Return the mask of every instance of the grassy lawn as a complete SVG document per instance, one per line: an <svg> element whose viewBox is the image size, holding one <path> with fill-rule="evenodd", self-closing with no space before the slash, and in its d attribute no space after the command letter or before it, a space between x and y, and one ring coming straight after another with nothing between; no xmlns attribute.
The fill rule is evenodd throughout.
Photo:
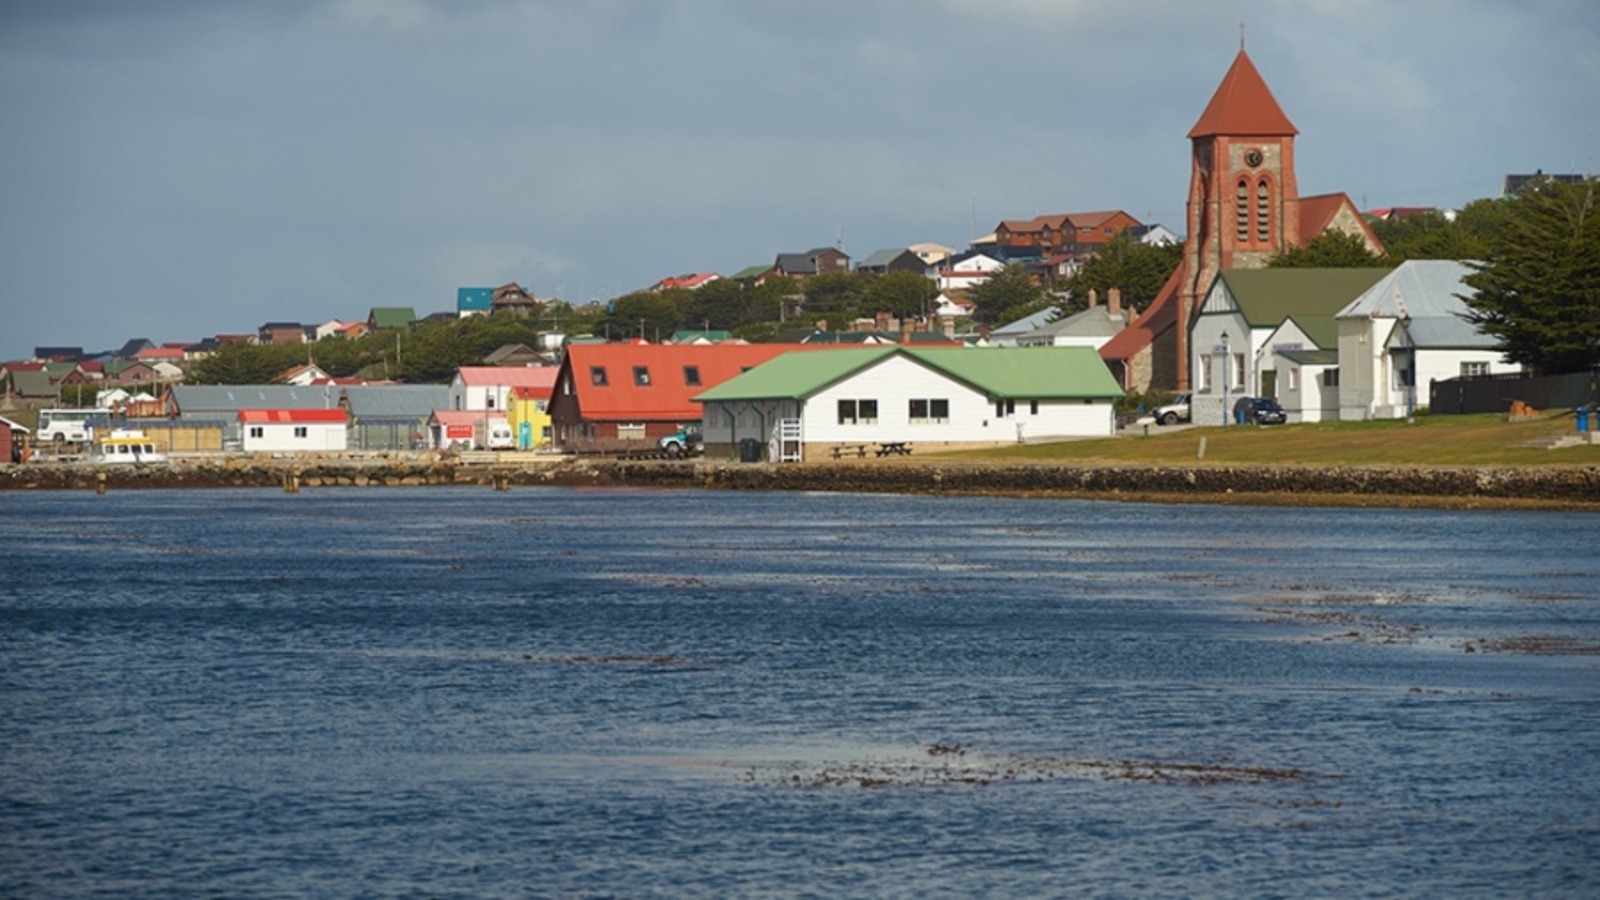
<svg viewBox="0 0 1600 900"><path fill-rule="evenodd" d="M1170 428L1132 426L1115 438L1071 441L946 454L940 457L995 462L1033 462L1135 465L1313 465L1535 466L1600 465L1600 444L1548 449L1541 442L1577 431L1571 412L1549 412L1537 420L1509 422L1499 415L1419 416L1412 425L1402 421L1333 422L1291 425ZM1198 456L1202 439L1205 443L1203 459Z"/></svg>

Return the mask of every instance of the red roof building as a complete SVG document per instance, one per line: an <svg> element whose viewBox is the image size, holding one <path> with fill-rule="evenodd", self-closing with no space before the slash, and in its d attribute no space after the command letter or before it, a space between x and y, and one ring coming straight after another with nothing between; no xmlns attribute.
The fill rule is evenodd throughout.
<svg viewBox="0 0 1600 900"><path fill-rule="evenodd" d="M554 445L568 450L647 445L701 419L702 407L692 397L786 352L800 348L793 344L760 344L662 345L612 343L570 346L556 378L550 405Z"/></svg>

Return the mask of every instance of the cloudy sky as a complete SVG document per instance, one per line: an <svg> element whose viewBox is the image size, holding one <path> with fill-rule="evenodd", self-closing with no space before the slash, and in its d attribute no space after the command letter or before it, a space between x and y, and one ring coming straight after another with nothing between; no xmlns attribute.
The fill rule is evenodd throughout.
<svg viewBox="0 0 1600 900"><path fill-rule="evenodd" d="M1189 130L1238 51L1242 20L1248 51L1300 133L1296 152L1302 193L1347 192L1359 206L1455 206L1496 193L1506 172L1600 170L1600 5L1591 0L1119 0L0 0L0 359L26 358L38 344L111 349L136 336L163 342L254 330L264 322L363 318L372 305L412 306L421 314L453 308L456 287L519 282L541 296L602 300L685 271L731 272L787 252L841 243L854 256L925 240L960 246L1005 218L1112 208L1183 230Z"/></svg>

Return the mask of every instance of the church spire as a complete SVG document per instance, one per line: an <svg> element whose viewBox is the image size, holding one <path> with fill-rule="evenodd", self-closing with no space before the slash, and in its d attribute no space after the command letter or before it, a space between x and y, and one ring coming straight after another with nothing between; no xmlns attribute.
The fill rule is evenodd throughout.
<svg viewBox="0 0 1600 900"><path fill-rule="evenodd" d="M1292 136L1299 133L1284 113L1242 46L1243 34L1241 29L1241 50L1198 121L1188 134L1189 139L1226 135L1238 137L1251 136Z"/></svg>

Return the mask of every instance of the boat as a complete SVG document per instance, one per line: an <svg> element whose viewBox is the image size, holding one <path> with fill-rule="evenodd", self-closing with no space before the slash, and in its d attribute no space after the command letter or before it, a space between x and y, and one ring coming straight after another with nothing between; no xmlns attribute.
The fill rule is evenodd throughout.
<svg viewBox="0 0 1600 900"><path fill-rule="evenodd" d="M151 439L142 431L131 429L115 429L97 443L91 461L95 463L110 464L162 463L167 461L167 456L159 450Z"/></svg>

